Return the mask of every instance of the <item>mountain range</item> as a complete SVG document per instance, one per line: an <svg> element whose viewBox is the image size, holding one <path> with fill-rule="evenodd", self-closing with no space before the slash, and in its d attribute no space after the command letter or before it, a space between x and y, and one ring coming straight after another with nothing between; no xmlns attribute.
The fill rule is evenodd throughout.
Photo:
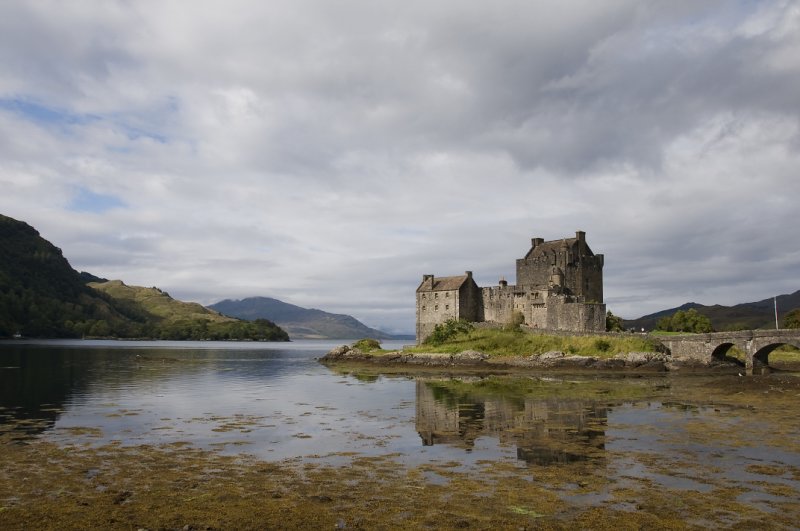
<svg viewBox="0 0 800 531"><path fill-rule="evenodd" d="M693 309L710 319L714 330L721 331L766 328L775 328L775 303L777 302L780 323L783 315L796 308L800 308L800 290L790 294L785 294L755 302L742 303L732 306L714 305L708 306L692 302L687 303L675 308L660 311L631 320L623 320L624 326L628 328L651 330L655 328L657 321L663 317L670 316L680 310L684 311Z"/></svg>
<svg viewBox="0 0 800 531"><path fill-rule="evenodd" d="M367 337L377 339L408 338L403 336L394 336L365 325L350 315L329 313L318 309L308 309L268 297L252 297L239 300L224 300L208 306L213 310L229 316L250 320L261 318L273 321L288 332L291 339L354 339Z"/></svg>

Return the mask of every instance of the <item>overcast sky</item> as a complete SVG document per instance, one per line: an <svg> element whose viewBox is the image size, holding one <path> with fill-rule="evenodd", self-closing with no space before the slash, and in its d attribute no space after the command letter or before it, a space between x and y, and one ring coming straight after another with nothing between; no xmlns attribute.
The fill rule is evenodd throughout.
<svg viewBox="0 0 800 531"><path fill-rule="evenodd" d="M13 0L0 3L0 213L28 222L62 250L74 268L135 285L158 286L177 298L209 304L228 297L269 296L303 306L351 314L369 325L395 332L414 332L414 291L425 272L443 276L473 270L479 285L495 284L501 275L514 282L516 261L530 248L530 238L560 239L583 229L594 252L605 254L605 303L616 314L630 319L687 302L733 304L800 290L800 1L665 0L382 1L378 0L72 1Z"/></svg>

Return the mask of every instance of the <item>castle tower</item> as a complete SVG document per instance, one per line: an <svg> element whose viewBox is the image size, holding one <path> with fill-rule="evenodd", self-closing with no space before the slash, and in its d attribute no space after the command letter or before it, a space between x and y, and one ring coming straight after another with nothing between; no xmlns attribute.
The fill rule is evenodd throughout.
<svg viewBox="0 0 800 531"><path fill-rule="evenodd" d="M525 290L548 290L555 278L554 268L560 268L560 285L564 294L574 297L577 301L603 303L603 286L602 271L604 263L604 255L595 255L586 242L584 231L577 231L575 237L545 242L542 238L533 238L531 248L523 259L517 259L517 288Z"/></svg>

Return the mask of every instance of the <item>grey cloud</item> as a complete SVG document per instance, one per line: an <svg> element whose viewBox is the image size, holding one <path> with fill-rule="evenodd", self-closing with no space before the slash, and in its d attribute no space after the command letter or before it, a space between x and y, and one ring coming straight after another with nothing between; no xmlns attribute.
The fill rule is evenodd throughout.
<svg viewBox="0 0 800 531"><path fill-rule="evenodd" d="M594 250L606 254L606 293L612 310L628 318L693 298L703 303L752 301L778 289L790 292L800 270L794 208L800 190L796 174L799 161L800 12L797 2L535 2L505 1L488 5L459 2L253 2L238 0L220 10L215 2L152 2L88 4L3 4L0 8L0 101L19 100L94 119L58 127L0 108L0 210L36 225L53 239L78 268L166 289L172 294L208 303L229 297L269 295L302 305L356 314L368 323L396 329L412 326L414 290L422 273L449 275L472 269L482 285L513 277L515 259L523 255L531 237L558 238L584 229ZM126 206L100 215L66 210L76 186L121 199Z"/></svg>

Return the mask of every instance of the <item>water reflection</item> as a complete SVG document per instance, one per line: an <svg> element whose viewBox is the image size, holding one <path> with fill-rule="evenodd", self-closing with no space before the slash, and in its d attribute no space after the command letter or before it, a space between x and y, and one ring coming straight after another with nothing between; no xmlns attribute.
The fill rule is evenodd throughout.
<svg viewBox="0 0 800 531"><path fill-rule="evenodd" d="M13 429L23 434L34 435L51 428L59 417L69 397L86 389L90 379L88 361L72 353L57 353L50 351L42 351L32 355L26 354L23 349L17 348L4 351L0 364L0 427L13 421Z"/></svg>
<svg viewBox="0 0 800 531"><path fill-rule="evenodd" d="M199 388L212 374L228 382L234 382L240 387L248 382L263 384L296 373L313 364L312 356L332 347L326 342L286 344L193 342L176 343L172 342L62 341L42 342L5 342L0 345L0 430L14 432L22 436L33 436L53 428L66 410L96 405L99 397L112 397L116 400L129 395L142 396L167 389L174 390L194 388L194 398L202 400L203 395L228 392L224 384L217 389Z"/></svg>
<svg viewBox="0 0 800 531"><path fill-rule="evenodd" d="M606 407L590 401L480 395L480 387L471 386L468 380L420 380L416 384L416 428L425 446L444 444L472 451L477 439L484 436L496 437L502 444L515 446L518 459L530 464L542 465L580 461L603 456L607 418Z"/></svg>

